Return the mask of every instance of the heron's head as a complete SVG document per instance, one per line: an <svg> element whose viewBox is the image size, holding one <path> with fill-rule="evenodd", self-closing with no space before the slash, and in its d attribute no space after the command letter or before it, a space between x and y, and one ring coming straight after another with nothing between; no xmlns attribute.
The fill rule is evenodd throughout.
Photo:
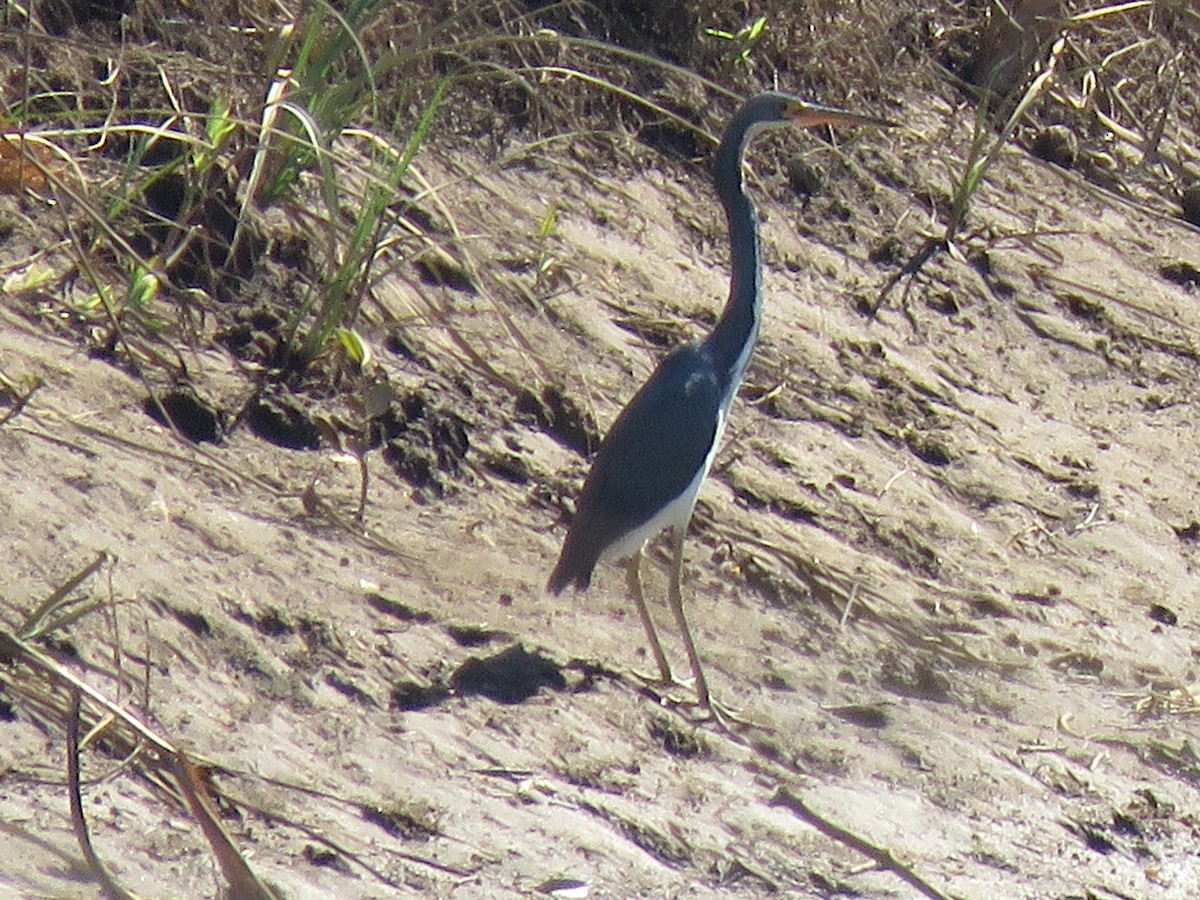
<svg viewBox="0 0 1200 900"><path fill-rule="evenodd" d="M767 92L756 96L746 103L746 109L755 123L763 125L775 125L794 124L804 127L813 127L825 125L843 126L860 125L871 125L891 128L895 123L873 116L858 114L837 108L809 102L796 96L780 92Z"/></svg>

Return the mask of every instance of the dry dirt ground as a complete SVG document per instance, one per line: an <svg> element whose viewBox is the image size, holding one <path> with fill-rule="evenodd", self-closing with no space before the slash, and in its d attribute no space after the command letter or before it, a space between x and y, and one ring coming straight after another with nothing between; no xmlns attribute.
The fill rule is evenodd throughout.
<svg viewBox="0 0 1200 900"><path fill-rule="evenodd" d="M752 723L735 739L643 689L635 674L652 666L618 569L601 569L590 593L549 599L542 590L587 462L514 385L548 386L606 426L667 345L705 332L725 296L723 223L701 167L591 170L562 148L498 160L466 146L419 161L467 238L484 289L427 284L405 269L382 278L360 324L392 386L434 437L431 483L419 489L372 451L364 527L354 524L360 468L348 452L283 450L236 426L220 444L189 445L145 414L146 384L126 368L91 356L28 293L12 264L0 312L0 373L16 388L34 375L43 385L0 429L0 516L8 549L0 560L5 631L100 554L110 554L76 591L102 607L57 631L46 652L212 770L223 823L254 872L288 898L523 896L557 878L586 881L592 897L918 896L995 897L1187 898L1200 895L1200 795L1197 566L1200 550L1200 443L1195 440L1200 363L1200 237L1196 228L1010 147L972 207L971 238L898 283L874 316L868 309L931 224L930 195L946 191L972 120L947 87L944 95L867 110L904 119L907 129L781 138L782 156L752 154L751 187L764 218L766 317L758 350L688 539L686 594L715 693ZM3 688L25 670L10 657L0 692L0 894L17 897L98 897L74 834L65 785L66 743ZM121 884L143 897L216 897L223 877L196 819L101 742L83 753L83 812L97 853ZM185 349L190 376L205 396L234 401L248 379L223 349ZM798 158L824 174L824 190L806 202L788 190L774 159ZM889 870L846 837L816 828L779 791L897 861ZM542 275L498 262L516 252L510 234L524 235ZM681 647L658 602L669 654L685 670ZM549 208L558 210L552 234L537 237ZM649 590L665 591L661 553ZM529 302L500 302L520 287Z"/></svg>

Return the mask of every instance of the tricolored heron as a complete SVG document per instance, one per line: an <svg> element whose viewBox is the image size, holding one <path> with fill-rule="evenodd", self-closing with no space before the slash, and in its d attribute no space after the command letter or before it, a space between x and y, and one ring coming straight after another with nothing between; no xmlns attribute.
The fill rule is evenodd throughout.
<svg viewBox="0 0 1200 900"><path fill-rule="evenodd" d="M730 120L716 153L714 180L728 222L732 268L729 298L712 332L701 343L683 345L667 355L618 417L600 445L556 565L547 585L553 595L573 584L580 590L588 588L595 565L602 559L629 560L628 583L664 683L675 683L644 599L640 575L644 546L664 529L671 528L673 561L667 597L688 654L700 707L717 715L683 608L681 582L684 538L700 487L711 466L758 334L762 307L760 250L757 215L743 187L742 158L751 136L768 126L891 125L884 120L815 104L784 93L768 92L749 99Z"/></svg>

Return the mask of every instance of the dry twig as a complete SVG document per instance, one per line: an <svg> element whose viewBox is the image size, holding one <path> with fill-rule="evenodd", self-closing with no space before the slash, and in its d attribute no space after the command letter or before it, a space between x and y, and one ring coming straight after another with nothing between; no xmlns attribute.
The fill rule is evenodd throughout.
<svg viewBox="0 0 1200 900"><path fill-rule="evenodd" d="M890 851L875 845L821 816L813 810L799 797L784 787L779 787L771 799L770 805L782 807L808 823L827 836L870 858L881 869L893 872L903 881L924 896L936 900L951 900L950 896L935 888L909 868L897 861Z"/></svg>

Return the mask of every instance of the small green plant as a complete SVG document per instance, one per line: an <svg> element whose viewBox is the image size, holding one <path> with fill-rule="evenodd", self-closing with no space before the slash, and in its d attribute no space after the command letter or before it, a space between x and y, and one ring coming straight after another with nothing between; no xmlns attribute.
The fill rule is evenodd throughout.
<svg viewBox="0 0 1200 900"><path fill-rule="evenodd" d="M371 59L362 37L392 6L383 0L353 0L342 11L321 0L298 28L286 34L275 54L277 66L264 108L257 152L244 201L268 205L282 200L304 170L315 167L324 208L321 217L325 241L323 274L296 306L283 332L290 366L304 366L317 357L339 329L351 329L383 237L396 216L391 214L403 178L432 125L451 79L439 81L416 124L392 129L393 133L411 128L399 151L383 133L351 126L361 118L379 129L379 78L386 74L395 76L421 52L416 46L387 52L380 59ZM355 153L346 154L339 141L349 135L367 138L367 163L364 167ZM400 76L396 86L402 95L396 107L404 109L419 85Z"/></svg>
<svg viewBox="0 0 1200 900"><path fill-rule="evenodd" d="M1095 21L1123 15L1153 6L1148 0L1135 0L1135 2L1116 3L1070 16L1060 23L1061 31L1053 41L1046 40L1041 52L1046 53L1046 61L1023 93L998 133L993 134L990 125L996 107L1004 108L1016 93L1000 98L992 91L985 91L976 112L972 143L966 159L963 174L957 183L944 236L945 244L952 249L954 240L963 227L971 200L982 184L988 171L1012 137L1023 118L1053 78L1067 46L1067 35L1070 30ZM1112 53L1100 65L1100 69L1113 60L1143 46L1141 42L1121 48ZM1096 80L1094 70L1085 74L1085 82Z"/></svg>
<svg viewBox="0 0 1200 900"><path fill-rule="evenodd" d="M131 274L126 300L127 307L135 310L144 312L152 301L158 294L161 287L161 281L157 274L150 268L137 264Z"/></svg>
<svg viewBox="0 0 1200 900"><path fill-rule="evenodd" d="M325 171L330 142L371 105L375 97L374 72L358 34L389 5L383 0L353 0L342 13L326 2L316 3L302 26L284 33L282 46L275 51L278 58L285 61L295 49L293 60L277 68L264 113L262 142L254 182L258 187L257 201L268 205L278 200L303 170L316 163Z"/></svg>
<svg viewBox="0 0 1200 900"><path fill-rule="evenodd" d="M538 255L534 277L535 288L542 280L550 275L557 264L557 260L550 247L550 240L557 227L559 216L559 208L557 203L551 202L539 223L538 234Z"/></svg>
<svg viewBox="0 0 1200 900"><path fill-rule="evenodd" d="M202 129L171 127L170 122L156 127L143 127L127 158L119 190L114 192L99 224L130 274L123 305L112 304L118 294L108 285L96 284L96 293L90 300L92 307L103 305L110 316L122 317L127 311L137 312L148 325L147 307L177 272L181 259L193 264L201 255L196 248L207 241L205 264L216 274L230 259L228 236L208 227L212 209L223 203L230 192L223 167L232 138L239 128L226 98L217 96L202 117ZM152 154L163 155L164 148L171 156L166 162L147 164ZM139 211L133 224L125 218L133 209Z"/></svg>
<svg viewBox="0 0 1200 900"><path fill-rule="evenodd" d="M210 170L216 163L221 152L225 149L230 138L238 128L238 123L231 117L231 106L224 97L218 96L211 102L208 114L205 120L205 132L207 143L193 147L193 164L198 173L204 173Z"/></svg>
<svg viewBox="0 0 1200 900"><path fill-rule="evenodd" d="M705 28L705 35L730 42L735 47L734 64L746 62L766 29L767 21L767 16L760 16L754 21L735 32L712 28Z"/></svg>
<svg viewBox="0 0 1200 900"><path fill-rule="evenodd" d="M332 269L320 288L320 295L310 294L307 303L301 305L290 324L289 334L297 335L300 322L315 304L315 315L298 347L298 361L303 363L315 358L339 327L349 328L356 317L359 304L369 278L371 266L387 228L396 218L388 214L404 176L429 132L451 81L445 78L439 85L409 138L403 151L399 153L377 148L376 159L383 169L382 175L372 179L364 190L353 228L345 247L339 250L333 246ZM336 240L336 229L331 227L331 240Z"/></svg>
<svg viewBox="0 0 1200 900"><path fill-rule="evenodd" d="M947 247L952 248L954 241L964 226L971 200L982 185L988 171L1010 140L1021 120L1052 77L1065 46L1065 38L1059 37L1052 46L1046 63L1028 87L998 133L993 134L989 124L996 94L986 91L976 112L972 142L966 158L963 173L957 182L943 238Z"/></svg>

